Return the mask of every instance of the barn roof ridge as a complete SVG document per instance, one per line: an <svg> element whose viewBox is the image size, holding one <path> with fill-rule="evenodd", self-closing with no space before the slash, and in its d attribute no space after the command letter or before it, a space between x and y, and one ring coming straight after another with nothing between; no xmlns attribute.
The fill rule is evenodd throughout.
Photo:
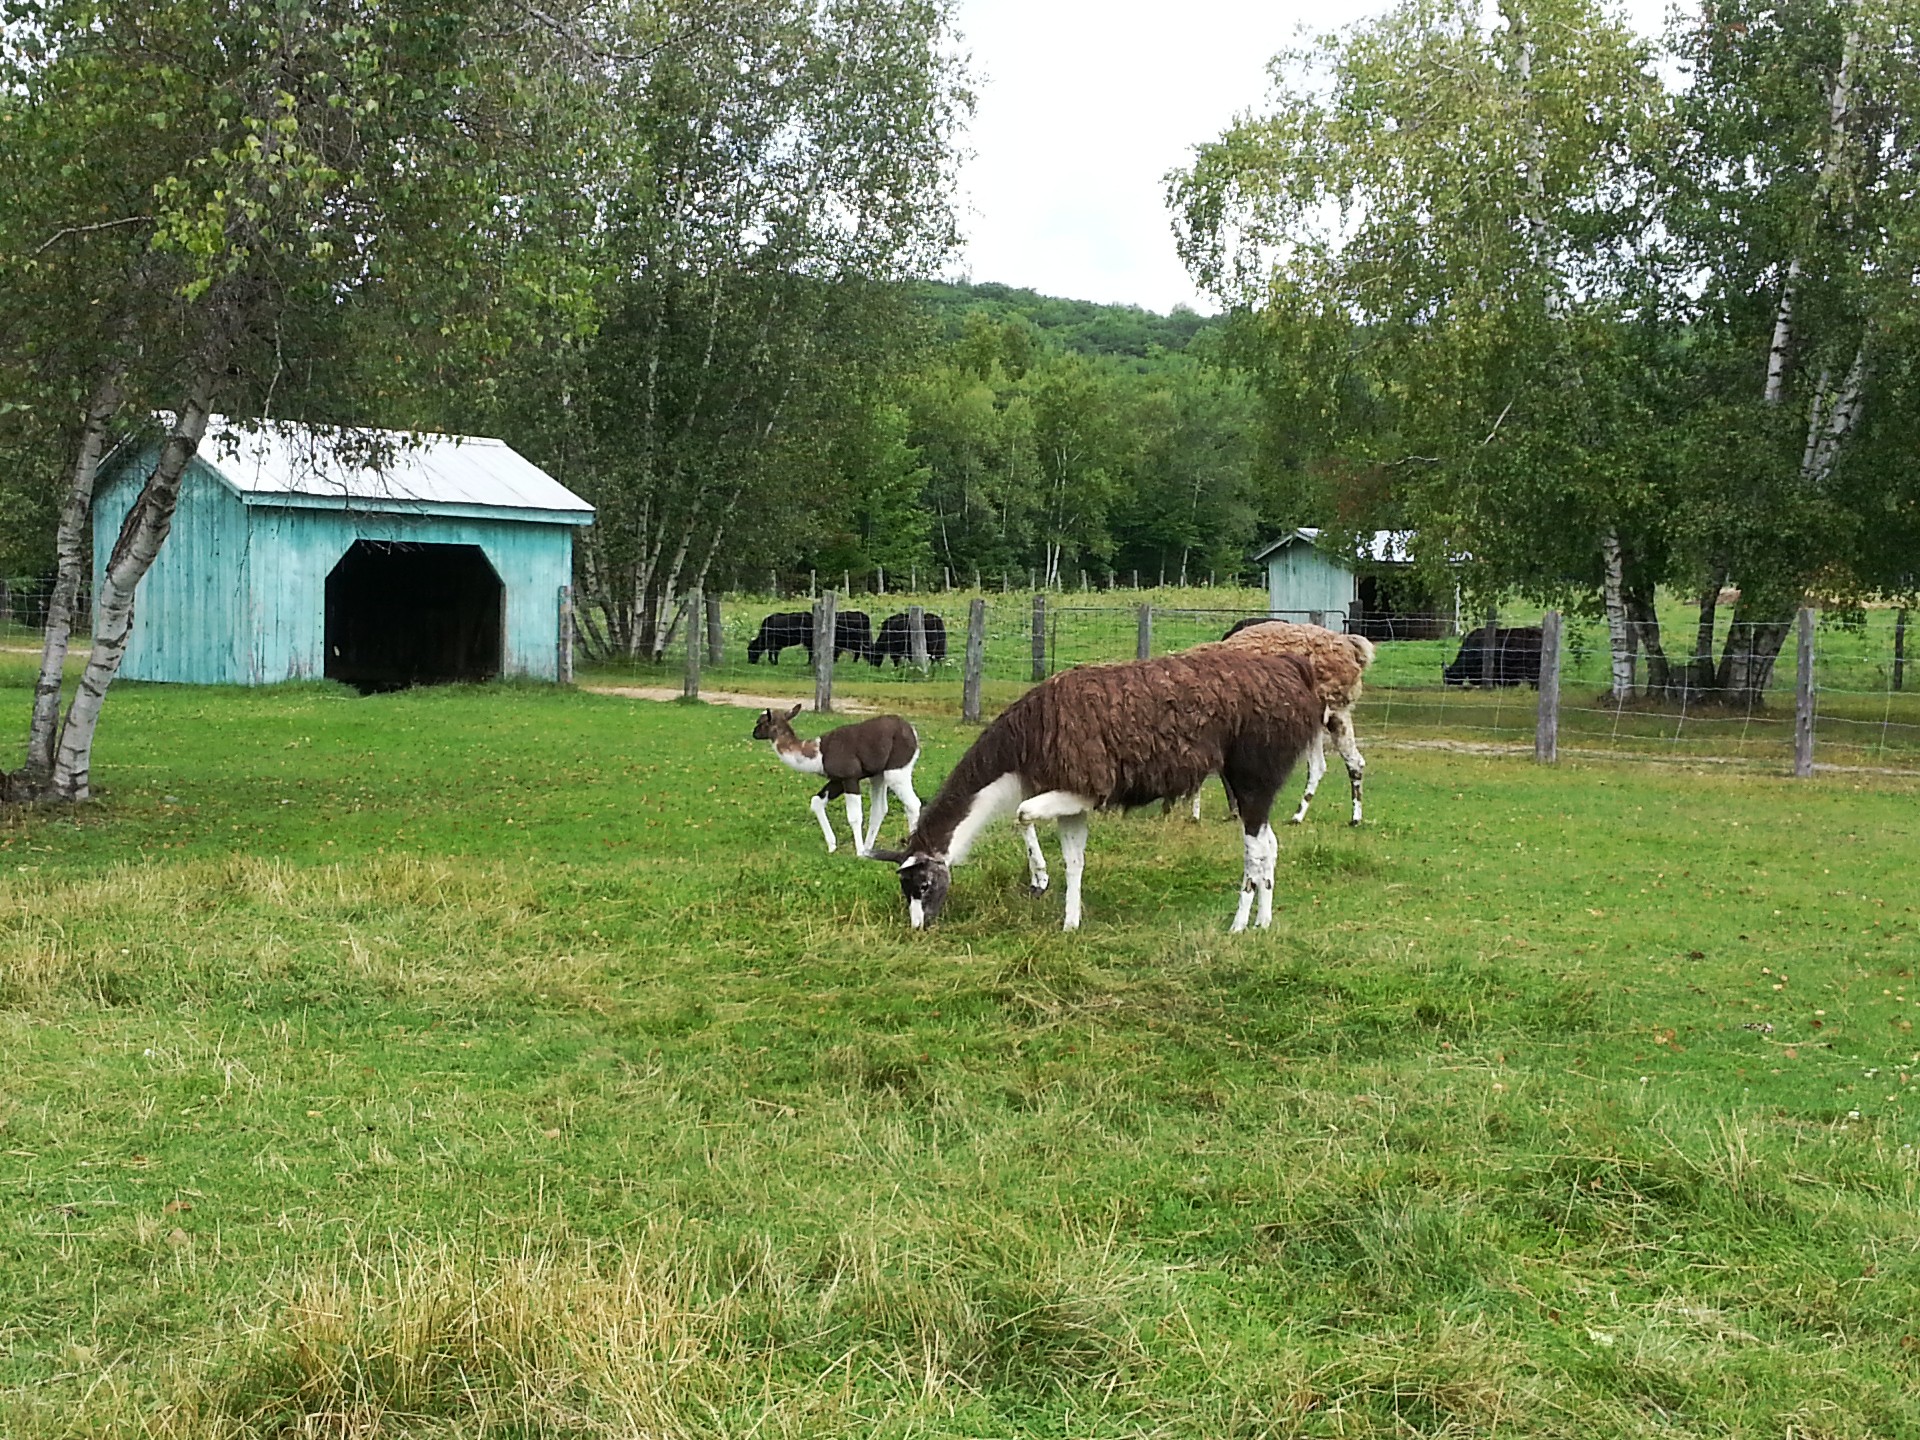
<svg viewBox="0 0 1920 1440"><path fill-rule="evenodd" d="M1417 532L1410 530L1375 530L1366 546L1364 557L1334 551L1334 558L1349 563L1362 559L1381 564L1407 564L1412 562L1412 544ZM1255 562L1267 559L1276 552L1296 542L1302 542L1318 550L1320 537L1327 532L1320 527L1299 527L1257 551L1251 558Z"/></svg>
<svg viewBox="0 0 1920 1440"><path fill-rule="evenodd" d="M572 524L591 523L595 508L500 438L355 426L328 426L288 420L241 419L211 414L196 457L246 504L333 505L358 509L461 514L511 512L513 518Z"/></svg>

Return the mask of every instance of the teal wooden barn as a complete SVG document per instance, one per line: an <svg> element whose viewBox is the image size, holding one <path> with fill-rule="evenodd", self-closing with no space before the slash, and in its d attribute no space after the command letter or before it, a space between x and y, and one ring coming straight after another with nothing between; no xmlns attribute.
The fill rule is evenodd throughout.
<svg viewBox="0 0 1920 1440"><path fill-rule="evenodd" d="M571 581L574 528L592 522L593 508L499 440L365 431L337 432L283 422L239 424L214 417L185 477L171 533L137 592L133 627L120 675L130 679L192 683L258 684L325 676L371 691L420 683L518 676L552 680L562 676L563 610ZM95 592L124 519L158 454L158 442L123 447L104 468L93 508Z"/></svg>
<svg viewBox="0 0 1920 1440"><path fill-rule="evenodd" d="M1380 530L1364 541L1358 554L1346 554L1327 543L1332 538L1317 528L1299 528L1255 553L1252 559L1266 567L1270 614L1364 634L1374 640L1433 638L1445 632L1458 599L1437 597L1420 586L1412 574L1411 533Z"/></svg>

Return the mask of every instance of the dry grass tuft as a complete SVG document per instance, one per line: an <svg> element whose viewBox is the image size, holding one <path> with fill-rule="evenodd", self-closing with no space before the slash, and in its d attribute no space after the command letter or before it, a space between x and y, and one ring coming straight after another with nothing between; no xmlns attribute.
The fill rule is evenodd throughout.
<svg viewBox="0 0 1920 1440"><path fill-rule="evenodd" d="M1003 1234L961 1236L944 1245L871 1235L839 1235L807 1259L757 1239L722 1246L661 1228L623 1246L533 1242L505 1256L445 1243L407 1247L388 1257L359 1254L293 1281L249 1327L235 1354L215 1355L155 1410L144 1431L158 1440L238 1440L287 1435L369 1440L447 1433L683 1437L743 1428L773 1435L869 1434L877 1391L887 1413L949 1412L985 1389L1115 1396L1147 1369L1145 1348L1128 1319L1139 1284L1132 1260L1099 1243L1063 1247Z"/></svg>
<svg viewBox="0 0 1920 1440"><path fill-rule="evenodd" d="M334 865L301 867L283 859L235 855L168 866L120 863L91 873L42 876L36 872L0 878L0 1007L26 1009L60 998L80 998L105 1008L182 994L203 998L254 985L298 983L311 964L283 938L292 926L332 936L345 977L389 994L410 993L423 984L493 983L500 972L516 973L515 954L532 951L541 906L530 884L503 865L387 855Z"/></svg>

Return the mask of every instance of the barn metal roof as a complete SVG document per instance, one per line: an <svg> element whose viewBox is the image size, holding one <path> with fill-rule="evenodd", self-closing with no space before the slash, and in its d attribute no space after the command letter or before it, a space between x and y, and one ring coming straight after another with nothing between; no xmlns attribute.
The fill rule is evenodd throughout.
<svg viewBox="0 0 1920 1440"><path fill-rule="evenodd" d="M557 523L587 524L594 508L499 439L356 428L343 430L283 421L239 421L213 415L196 455L248 504L291 504L360 510L497 514L510 511L521 518Z"/></svg>
<svg viewBox="0 0 1920 1440"><path fill-rule="evenodd" d="M1407 564L1412 562L1411 547L1415 532L1407 531L1378 530L1366 541L1364 559L1381 564ZM1325 532L1319 528L1301 527L1264 548L1251 557L1256 561L1265 559L1280 549L1297 542L1318 548L1319 537ZM1344 560L1352 557L1341 554L1336 557Z"/></svg>

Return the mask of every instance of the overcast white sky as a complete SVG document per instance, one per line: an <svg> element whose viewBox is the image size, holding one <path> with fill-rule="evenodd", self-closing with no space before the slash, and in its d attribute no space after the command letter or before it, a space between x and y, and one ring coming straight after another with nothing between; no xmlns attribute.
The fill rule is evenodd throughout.
<svg viewBox="0 0 1920 1440"><path fill-rule="evenodd" d="M1163 174L1188 160L1192 146L1219 135L1236 112L1264 102L1267 60L1294 40L1302 24L1321 32L1386 8L1379 0L959 0L959 24L972 58L979 104L967 143L974 154L962 170L962 223L968 242L959 266L967 278L1030 287L1043 293L1102 302L1132 303L1163 312L1180 303L1207 310L1175 256L1163 198ZM1666 0L1626 0L1624 9L1646 33L1657 31Z"/></svg>

